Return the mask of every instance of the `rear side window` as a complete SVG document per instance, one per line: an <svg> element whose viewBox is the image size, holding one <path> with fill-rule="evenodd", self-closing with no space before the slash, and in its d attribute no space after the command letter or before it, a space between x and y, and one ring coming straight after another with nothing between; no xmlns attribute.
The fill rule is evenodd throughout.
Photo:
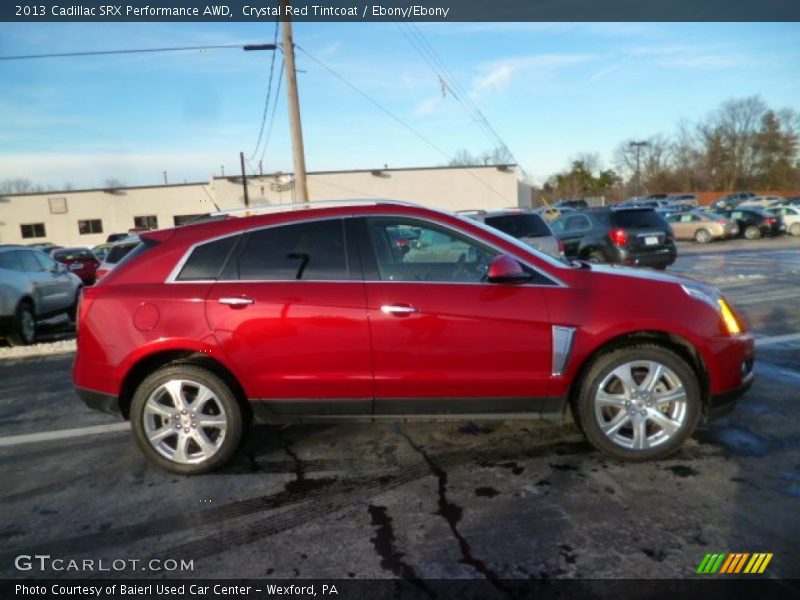
<svg viewBox="0 0 800 600"><path fill-rule="evenodd" d="M180 281L203 280L217 280L230 254L240 236L231 236L225 238L200 245L195 248L177 277Z"/></svg>
<svg viewBox="0 0 800 600"><path fill-rule="evenodd" d="M614 213L614 222L617 227L626 228L663 228L665 225L664 219L653 210L627 210Z"/></svg>
<svg viewBox="0 0 800 600"><path fill-rule="evenodd" d="M518 215L507 215L488 217L484 220L486 224L512 236L516 238L537 237L552 236L550 229L538 215L528 214L520 214Z"/></svg>
<svg viewBox="0 0 800 600"><path fill-rule="evenodd" d="M268 228L251 233L236 261L232 269L226 269L226 275L230 273L232 277L244 280L349 280L343 220L337 219Z"/></svg>
<svg viewBox="0 0 800 600"><path fill-rule="evenodd" d="M19 252L4 252L0 254L0 268L10 270L17 271L21 271L22 269L18 256Z"/></svg>

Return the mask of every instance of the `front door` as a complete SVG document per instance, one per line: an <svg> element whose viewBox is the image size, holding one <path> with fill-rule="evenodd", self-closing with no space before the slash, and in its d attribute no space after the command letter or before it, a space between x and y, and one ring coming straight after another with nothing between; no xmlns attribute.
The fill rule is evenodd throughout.
<svg viewBox="0 0 800 600"><path fill-rule="evenodd" d="M372 338L375 379L375 414L461 414L533 412L547 409L551 368L551 327L540 283L509 285L487 283L485 279L486 268L498 252L446 227L421 220L398 217L372 217L362 221L362 256L365 268L368 313Z"/></svg>
<svg viewBox="0 0 800 600"><path fill-rule="evenodd" d="M262 401L261 410L278 415L369 414L372 403L372 372L368 326L366 321L365 292L359 266L351 264L346 251L343 219L331 219L265 228L248 233L206 299L206 313L217 342L233 365L237 365L248 397Z"/></svg>

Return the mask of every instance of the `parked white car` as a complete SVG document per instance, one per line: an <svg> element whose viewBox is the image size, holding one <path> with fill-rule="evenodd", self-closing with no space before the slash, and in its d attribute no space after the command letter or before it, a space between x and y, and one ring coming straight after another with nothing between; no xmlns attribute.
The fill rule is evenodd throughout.
<svg viewBox="0 0 800 600"><path fill-rule="evenodd" d="M562 255L562 246L543 217L535 212L530 210L512 208L492 211L475 210L471 211L458 211L465 216L480 221L513 237L534 248L553 256L558 257Z"/></svg>
<svg viewBox="0 0 800 600"><path fill-rule="evenodd" d="M781 222L781 230L794 236L800 236L800 207L794 206L776 206L765 209L768 214L780 218Z"/></svg>

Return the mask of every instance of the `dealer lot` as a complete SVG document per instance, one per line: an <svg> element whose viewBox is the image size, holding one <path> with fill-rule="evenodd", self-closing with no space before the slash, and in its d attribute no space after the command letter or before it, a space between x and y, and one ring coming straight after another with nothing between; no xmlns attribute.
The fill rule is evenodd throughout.
<svg viewBox="0 0 800 600"><path fill-rule="evenodd" d="M70 389L71 354L0 361L0 507L0 573L5 577L83 576L79 571L19 570L13 565L18 555L44 554L67 559L156 559L193 560L194 570L176 572L129 570L99 575L215 577L426 578L485 578L501 587L503 578L576 577L691 577L708 552L774 552L764 577L800 577L800 525L794 517L800 490L800 245L794 238L706 245L683 244L673 270L718 284L748 318L760 341L756 383L730 416L701 432L671 459L650 464L624 464L609 460L589 447L574 426L536 422L349 424L254 429L234 465L217 474L188 478L171 475L145 461L123 424L85 408ZM19 439L14 436L78 429L62 439ZM65 334L57 325L49 335L60 340Z"/></svg>

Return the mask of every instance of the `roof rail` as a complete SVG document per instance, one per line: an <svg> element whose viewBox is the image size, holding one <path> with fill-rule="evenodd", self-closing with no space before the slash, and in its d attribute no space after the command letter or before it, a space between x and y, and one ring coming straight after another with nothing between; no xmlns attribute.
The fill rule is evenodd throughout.
<svg viewBox="0 0 800 600"><path fill-rule="evenodd" d="M227 216L251 216L276 212L287 212L295 210L304 210L318 208L325 208L370 205L385 205L420 206L414 203L405 201L384 199L353 199L351 200L322 200L276 204L262 204L239 208L222 210L211 212L203 216L209 218Z"/></svg>
<svg viewBox="0 0 800 600"><path fill-rule="evenodd" d="M457 210L455 214L470 215L483 215L487 214L487 211L483 209L465 209L461 210Z"/></svg>

